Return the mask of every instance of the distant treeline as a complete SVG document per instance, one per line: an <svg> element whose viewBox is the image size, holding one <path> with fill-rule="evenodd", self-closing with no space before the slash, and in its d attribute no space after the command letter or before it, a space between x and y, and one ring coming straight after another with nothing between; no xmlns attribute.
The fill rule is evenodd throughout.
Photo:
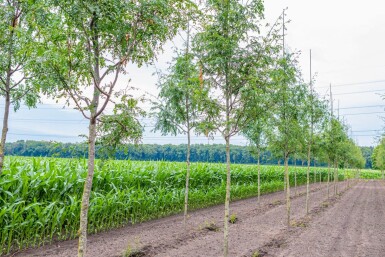
<svg viewBox="0 0 385 257"><path fill-rule="evenodd" d="M88 147L86 143L69 143L38 141L27 141L22 140L11 143L6 143L6 155L23 156L50 157L73 158L78 158L87 157L88 153ZM128 145L116 151L113 158L122 160L126 159L135 160L159 160L183 162L186 157L186 145L182 144L178 145L173 145L144 144L140 145ZM225 162L225 145L221 144L215 144L211 145L203 144L196 144L191 146L191 162L210 162L221 163ZM231 163L237 163L252 164L258 162L250 152L250 148L246 146L231 145ZM273 157L269 151L265 151L261 153L261 164L278 164L279 160ZM361 147L363 154L367 161L365 166L371 169L371 158L373 147ZM105 151L102 151L102 146L97 146L96 158L107 158ZM297 165L302 165L302 160L296 160ZM293 165L294 160L290 160L288 164ZM283 165L283 160L279 162Z"/></svg>

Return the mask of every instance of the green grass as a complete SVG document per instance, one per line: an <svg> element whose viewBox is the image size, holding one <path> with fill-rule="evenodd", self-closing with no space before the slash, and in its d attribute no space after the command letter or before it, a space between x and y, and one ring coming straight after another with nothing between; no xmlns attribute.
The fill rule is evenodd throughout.
<svg viewBox="0 0 385 257"><path fill-rule="evenodd" d="M79 225L80 201L86 174L87 162L83 159L27 158L20 157L6 158L3 174L0 181L0 254L28 247L39 246L50 241L76 238ZM185 179L185 164L172 162L97 161L90 202L89 221L89 232L93 233L122 226L126 224L141 222L181 212L183 208ZM224 202L226 174L224 164L192 163L189 197L189 210L206 207ZM257 195L257 169L255 165L234 165L232 167L232 181L231 196L232 200L245 198ZM261 192L265 194L283 189L283 166L261 166ZM306 168L297 167L297 185L304 184L306 180ZM324 182L327 176L327 169L317 167L317 181L321 171ZM294 185L294 174L291 174L291 184ZM342 173L339 179L343 179Z"/></svg>

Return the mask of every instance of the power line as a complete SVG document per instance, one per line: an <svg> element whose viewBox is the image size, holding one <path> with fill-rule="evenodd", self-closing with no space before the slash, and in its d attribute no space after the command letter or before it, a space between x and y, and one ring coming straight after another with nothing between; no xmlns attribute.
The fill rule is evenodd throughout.
<svg viewBox="0 0 385 257"><path fill-rule="evenodd" d="M340 114L340 116L350 116L361 115L365 115L380 114L385 114L385 112L368 112L366 113L352 113L344 114Z"/></svg>
<svg viewBox="0 0 385 257"><path fill-rule="evenodd" d="M384 130L357 130L355 131L350 131L354 133L357 132L379 132Z"/></svg>
<svg viewBox="0 0 385 257"><path fill-rule="evenodd" d="M45 137L52 137L69 138L79 138L79 136L74 136L58 135L54 135L44 134L46 135L40 134L32 134L18 133L14 133L10 132L7 134L11 135L24 136L28 136Z"/></svg>
<svg viewBox="0 0 385 257"><path fill-rule="evenodd" d="M353 86L356 85L361 85L372 84L381 83L385 82L385 80L374 80L370 81L366 81L358 82L348 83L332 85L333 88L336 87ZM326 88L330 86L323 86L321 87L316 87L319 88Z"/></svg>
<svg viewBox="0 0 385 257"><path fill-rule="evenodd" d="M378 137L382 135L380 134L376 135L351 135L354 137Z"/></svg>
<svg viewBox="0 0 385 257"><path fill-rule="evenodd" d="M349 92L334 94L335 95L345 95L354 94L369 93L377 92L381 92L385 91L385 89L381 89L379 90L371 90L363 91Z"/></svg>
<svg viewBox="0 0 385 257"><path fill-rule="evenodd" d="M343 107L341 108L340 106L340 110L345 109L354 109L369 108L376 108L385 107L385 105L368 105L366 106L357 106L347 107Z"/></svg>

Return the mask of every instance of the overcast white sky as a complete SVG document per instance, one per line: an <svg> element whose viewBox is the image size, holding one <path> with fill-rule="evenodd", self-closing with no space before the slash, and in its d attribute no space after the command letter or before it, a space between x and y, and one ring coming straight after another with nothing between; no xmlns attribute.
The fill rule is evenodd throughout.
<svg viewBox="0 0 385 257"><path fill-rule="evenodd" d="M280 14L284 8L288 6L287 17L292 21L288 26L286 41L288 46L291 50L301 51L300 62L305 79L309 81L309 50L312 49L312 71L317 74L315 88L321 96L329 97L328 86L332 83L335 111L339 102L340 114L351 128L351 135L359 145L375 145L375 135L381 134L384 126L383 120L385 103L380 95L385 93L385 2L378 0L363 1L353 0L271 0L265 2L265 10L266 22L273 22ZM14 141L22 139L49 140L69 142L81 141L78 135L87 133L87 123L77 111L68 109L63 110L61 105L56 105L51 101L46 101L36 109L30 110L23 108L16 113L11 114L8 141ZM157 91L156 84L157 78L153 76L154 67L144 67L140 69L130 66L129 73L131 84L155 95ZM170 137L162 137L149 131L150 127L145 132L143 143L185 143L184 136ZM165 70L172 57L171 48L174 44L168 44L164 53L159 56L156 67ZM246 140L241 137L234 137L233 144L245 144ZM207 139L203 137L195 137L192 143L207 143ZM121 77L120 84L125 85L129 77ZM220 144L222 140L218 137L213 141ZM152 124L151 120L145 123Z"/></svg>

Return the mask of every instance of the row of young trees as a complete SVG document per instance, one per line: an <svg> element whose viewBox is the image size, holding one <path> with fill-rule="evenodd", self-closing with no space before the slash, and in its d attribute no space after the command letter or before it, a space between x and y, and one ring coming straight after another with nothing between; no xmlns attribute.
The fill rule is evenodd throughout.
<svg viewBox="0 0 385 257"><path fill-rule="evenodd" d="M321 99L315 94L310 85L303 81L297 62L297 53L286 53L284 43L285 27L284 12L278 19L265 33L261 33L261 22L263 18L263 5L261 1L251 1L244 3L233 1L211 1L205 7L204 12L209 14L208 19L192 33L188 29L186 48L178 55L167 74L161 80L159 84L161 92L159 96L160 101L154 109L157 122L155 130L160 130L165 134L174 134L183 133L187 134L187 163L184 218L185 224L188 205L189 170L190 154L190 136L192 132L209 136L213 133L222 135L226 142L226 154L227 172L224 226L224 256L228 256L228 226L231 179L230 154L230 144L232 136L241 133L249 139L257 160L260 160L260 153L267 147L275 156L284 160L287 209L287 224L290 225L290 183L288 162L290 158L307 159L308 167L307 182L306 212L309 212L309 173L311 160L317 155L317 161L329 163L329 167L334 167L334 193L337 194L338 166L364 167L365 162L360 149L347 135L347 127L337 118L330 113L327 101ZM193 45L190 49L190 36Z"/></svg>
<svg viewBox="0 0 385 257"><path fill-rule="evenodd" d="M137 143L142 136L142 127L137 119L145 113L137 105L144 98L134 98L128 87L118 91L119 75L127 73L127 64L132 63L139 66L152 62L165 42L184 29L186 41L169 70L159 81L160 93L151 112L156 119L155 129L165 134L176 134L183 133L187 135L187 157L184 222L187 222L190 163L190 138L192 133L202 133L209 137L215 134L221 134L226 143L227 177L224 222L224 256L228 255L231 173L230 158L230 144L233 136L241 133L247 137L255 149L257 160L262 149L267 146L277 156L284 159L287 197L288 225L290 224L290 191L288 163L289 158L301 158L306 154L309 164L316 151L320 161L325 161L336 168L342 163L352 166L362 166L360 151L347 136L345 126L334 116L328 114L326 102L319 99L303 80L297 62L298 54L285 51L285 16L284 12L271 26L263 24L264 5L261 0L240 1L228 0L213 0L197 3L186 0L140 1L88 0L83 1L67 0L1 0L0 41L0 90L5 99L5 108L2 137L0 147L0 171L2 167L10 106L18 108L23 99L28 107L35 105L41 92L56 99L65 99L67 103L75 106L89 122L88 145L88 171L82 198L80 221L78 256L84 256L86 249L89 200L94 171L96 139L107 149L113 150L122 143ZM108 104L115 106L111 115L104 112Z"/></svg>

